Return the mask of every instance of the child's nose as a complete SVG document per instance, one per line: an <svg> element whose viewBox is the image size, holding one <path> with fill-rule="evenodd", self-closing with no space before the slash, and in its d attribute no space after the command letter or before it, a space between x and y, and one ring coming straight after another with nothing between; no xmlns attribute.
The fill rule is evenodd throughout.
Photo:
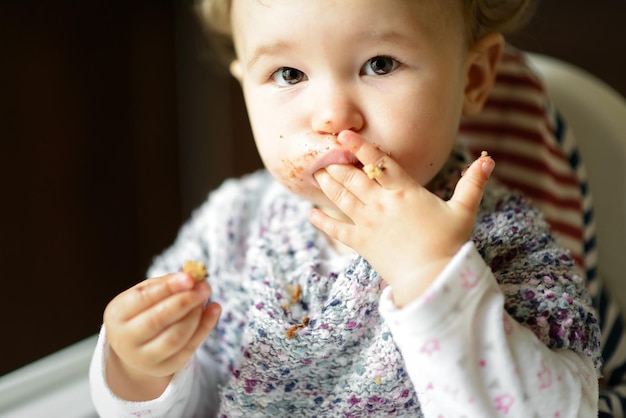
<svg viewBox="0 0 626 418"><path fill-rule="evenodd" d="M327 134L336 134L344 130L353 130L358 132L363 128L364 122L363 114L357 103L351 97L347 92L338 90L330 92L327 89L326 93L320 94L315 102L315 106L312 117L312 129L316 132Z"/></svg>

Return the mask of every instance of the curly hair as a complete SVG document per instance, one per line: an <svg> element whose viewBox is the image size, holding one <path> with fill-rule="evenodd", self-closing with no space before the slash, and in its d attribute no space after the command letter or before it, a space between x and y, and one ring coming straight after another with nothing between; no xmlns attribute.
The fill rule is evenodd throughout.
<svg viewBox="0 0 626 418"><path fill-rule="evenodd" d="M491 32L499 32L505 34L510 34L519 30L528 22L535 12L536 4L536 0L462 0L465 16L468 42L472 42Z"/></svg>
<svg viewBox="0 0 626 418"><path fill-rule="evenodd" d="M466 31L465 35L468 43L472 43L488 33L497 32L505 34L511 34L522 28L530 19L534 13L537 0L458 0L462 4L466 26ZM198 0L197 11L203 23L210 35L210 39L218 55L228 63L235 59L235 53L232 38L232 32L230 14L232 0Z"/></svg>

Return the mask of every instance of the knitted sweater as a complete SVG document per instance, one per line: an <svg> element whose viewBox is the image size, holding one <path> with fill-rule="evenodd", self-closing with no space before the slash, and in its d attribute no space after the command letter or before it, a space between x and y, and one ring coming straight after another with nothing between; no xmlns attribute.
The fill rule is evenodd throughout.
<svg viewBox="0 0 626 418"><path fill-rule="evenodd" d="M153 276L179 270L185 259L200 259L207 264L213 300L222 304L221 320L186 368L177 373L161 398L143 403L125 402L115 397L107 388L102 365L108 349L104 327L91 367L92 395L101 416L150 416L289 417L428 416L465 417L512 416L594 416L597 406L597 368L599 364L599 330L582 280L576 275L567 253L556 245L542 217L527 200L490 182L484 194L471 243L466 244L421 298L399 311L392 303L389 287L381 291L381 279L364 258L356 255L340 268L325 272L325 242L306 218L311 205L288 192L263 171L227 182L215 192L182 229L175 244L156 259L148 275ZM430 188L444 199L449 197L467 160L456 150Z"/></svg>

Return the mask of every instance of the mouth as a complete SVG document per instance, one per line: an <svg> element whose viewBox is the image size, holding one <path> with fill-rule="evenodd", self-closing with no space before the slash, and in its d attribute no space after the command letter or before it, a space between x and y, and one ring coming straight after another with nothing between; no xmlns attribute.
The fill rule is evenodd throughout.
<svg viewBox="0 0 626 418"><path fill-rule="evenodd" d="M351 165L357 168L362 168L363 164L351 153L345 150L341 149L329 149L312 167L312 173L316 172L331 165Z"/></svg>

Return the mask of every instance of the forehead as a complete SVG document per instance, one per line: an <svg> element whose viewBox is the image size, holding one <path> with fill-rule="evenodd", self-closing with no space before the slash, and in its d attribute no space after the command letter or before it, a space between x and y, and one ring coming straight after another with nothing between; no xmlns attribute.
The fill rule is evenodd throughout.
<svg viewBox="0 0 626 418"><path fill-rule="evenodd" d="M284 33L286 29L295 36L299 33L313 38L340 31L347 26L367 32L371 32L386 25L390 27L398 27L414 29L432 37L448 36L452 34L463 36L465 32L465 25L462 1L458 0L232 0L231 17L234 38L241 34L250 33L253 37L270 33Z"/></svg>
<svg viewBox="0 0 626 418"><path fill-rule="evenodd" d="M315 5L323 9L329 17L333 15L334 11L340 6L349 3L354 4L351 8L356 15L362 10L368 8L368 0L353 1L347 0L230 0L230 10L242 10L248 8L254 8L258 6L267 9L290 5ZM430 9L436 13L437 17L444 19L461 15L464 7L462 0L375 0L371 3L375 3L383 8L391 9L398 7L414 6L424 10Z"/></svg>

